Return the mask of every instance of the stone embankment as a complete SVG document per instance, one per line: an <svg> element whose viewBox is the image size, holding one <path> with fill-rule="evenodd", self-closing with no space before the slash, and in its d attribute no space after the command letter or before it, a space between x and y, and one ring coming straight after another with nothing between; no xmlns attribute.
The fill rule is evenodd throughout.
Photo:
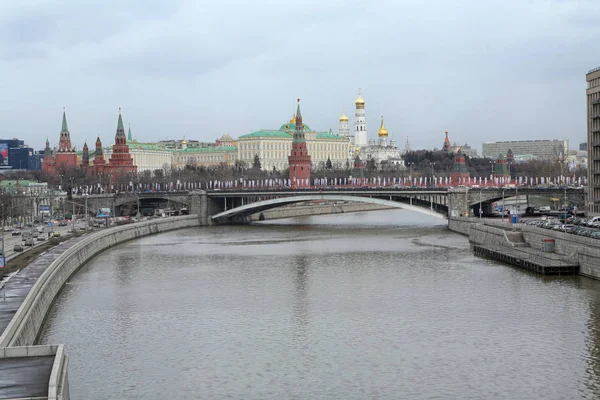
<svg viewBox="0 0 600 400"><path fill-rule="evenodd" d="M388 209L392 208L375 204L355 203L344 203L342 204L315 204L311 206L301 205L303 206L295 206L282 207L257 213L251 216L251 221L267 220L296 217L320 215L328 214L347 213L366 211L371 211Z"/></svg>
<svg viewBox="0 0 600 400"><path fill-rule="evenodd" d="M448 226L450 230L468 236L471 244L492 247L502 247L507 248L526 247L530 249L522 249L529 253L535 252L538 257L544 257L555 260L559 260L579 265L579 274L596 279L600 279L600 240L522 224L511 225L507 222L503 223L497 220L470 218L465 217L459 218L454 217L449 219ZM554 239L554 252L543 252L543 240Z"/></svg>

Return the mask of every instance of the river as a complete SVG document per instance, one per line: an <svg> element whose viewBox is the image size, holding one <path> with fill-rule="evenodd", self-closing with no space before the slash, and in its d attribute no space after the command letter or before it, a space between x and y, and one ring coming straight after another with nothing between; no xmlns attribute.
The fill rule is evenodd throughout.
<svg viewBox="0 0 600 400"><path fill-rule="evenodd" d="M68 283L54 305L41 336L40 343L64 343L70 357L69 372L71 399L433 399L590 399L600 397L600 282L580 277L542 277L503 264L473 257L467 238L447 231L444 221L401 210L382 211L270 221L247 226L223 226L181 230L139 239L103 252L79 271Z"/></svg>

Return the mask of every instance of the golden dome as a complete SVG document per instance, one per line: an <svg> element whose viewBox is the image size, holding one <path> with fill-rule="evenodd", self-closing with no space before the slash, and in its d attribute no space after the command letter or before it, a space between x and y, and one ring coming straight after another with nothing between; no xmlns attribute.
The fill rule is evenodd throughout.
<svg viewBox="0 0 600 400"><path fill-rule="evenodd" d="M181 142L182 146L184 144L187 144L187 142L185 138L185 136Z"/></svg>
<svg viewBox="0 0 600 400"><path fill-rule="evenodd" d="M365 102L361 95L359 93L359 95L355 102L356 105L364 105L365 103Z"/></svg>
<svg viewBox="0 0 600 400"><path fill-rule="evenodd" d="M384 125L383 117L382 116L381 125L381 126L378 132L378 136L388 136L388 132Z"/></svg>
<svg viewBox="0 0 600 400"><path fill-rule="evenodd" d="M295 124L296 122L296 115L295 112L289 122L291 124Z"/></svg>
<svg viewBox="0 0 600 400"><path fill-rule="evenodd" d="M347 116L346 116L344 112L341 117L339 119L340 122L347 122L349 120Z"/></svg>

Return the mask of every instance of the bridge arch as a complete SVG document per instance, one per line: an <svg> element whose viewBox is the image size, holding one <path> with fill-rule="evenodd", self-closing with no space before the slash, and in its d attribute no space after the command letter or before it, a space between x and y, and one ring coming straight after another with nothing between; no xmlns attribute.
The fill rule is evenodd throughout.
<svg viewBox="0 0 600 400"><path fill-rule="evenodd" d="M369 197L342 195L322 195L302 195L277 198L255 202L233 208L216 214L211 217L213 221L218 223L232 220L238 218L243 218L256 213L290 204L311 201L332 201L359 202L386 206L413 211L428 215L442 219L446 219L446 215L426 208L405 203L398 201L383 199L375 197Z"/></svg>

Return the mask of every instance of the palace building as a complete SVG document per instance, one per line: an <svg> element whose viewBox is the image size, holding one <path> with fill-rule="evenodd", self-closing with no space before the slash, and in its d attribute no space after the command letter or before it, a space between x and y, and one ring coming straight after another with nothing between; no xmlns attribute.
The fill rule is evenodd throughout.
<svg viewBox="0 0 600 400"><path fill-rule="evenodd" d="M249 166L252 165L255 155L258 155L263 170L283 170L289 167L288 157L292 149L293 136L296 129L296 114L289 121L285 123L278 129L263 129L238 137L237 159L244 162ZM344 168L348 160L348 145L349 141L348 137L339 136L331 132L318 132L310 128L307 124L303 123L302 127L307 149L310 156L313 169L323 167L329 158L335 168Z"/></svg>

